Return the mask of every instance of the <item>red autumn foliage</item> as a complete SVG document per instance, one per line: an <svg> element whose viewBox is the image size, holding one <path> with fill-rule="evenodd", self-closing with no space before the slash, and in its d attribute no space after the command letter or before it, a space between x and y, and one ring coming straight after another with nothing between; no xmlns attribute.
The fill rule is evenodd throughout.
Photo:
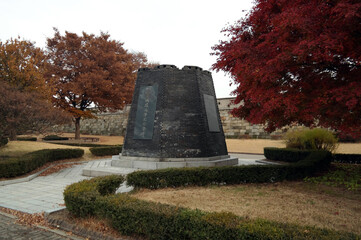
<svg viewBox="0 0 361 240"><path fill-rule="evenodd" d="M100 36L90 35L84 32L80 36L74 33L66 32L63 37L56 28L54 37L47 40L47 51L50 62L50 66L48 72L48 77L52 83L54 88L54 101L55 105L71 113L74 119L76 129L75 136L76 140L80 138L80 118L95 118L93 110L94 106L98 111L108 111L122 109L126 104L131 102L136 75L136 70L140 67L146 65L147 61L146 56L141 53L130 53L123 48L123 43L110 39L110 35L106 33L101 33Z"/></svg>
<svg viewBox="0 0 361 240"><path fill-rule="evenodd" d="M244 103L232 111L234 115L256 124L265 124L266 130L270 131L294 123L303 124L311 127L316 125L333 128L343 134L357 138L361 136L361 6L360 0L257 0L254 7L247 17L224 30L230 38L213 47L213 54L218 56L217 61L212 67L230 73L237 87L233 92L236 96L235 103Z"/></svg>

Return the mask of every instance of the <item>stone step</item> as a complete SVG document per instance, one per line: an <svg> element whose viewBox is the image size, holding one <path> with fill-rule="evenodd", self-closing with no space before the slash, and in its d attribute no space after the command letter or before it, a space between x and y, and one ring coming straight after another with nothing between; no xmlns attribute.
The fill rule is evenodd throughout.
<svg viewBox="0 0 361 240"><path fill-rule="evenodd" d="M126 168L149 169L147 170L154 169L174 168L191 167L206 167L227 166L238 165L238 158L227 157L229 158L223 158L214 160L202 161L177 161L179 162L173 161L153 161L145 160L143 161L138 158L135 160L124 159L120 158L119 160L112 160L111 164L113 167Z"/></svg>

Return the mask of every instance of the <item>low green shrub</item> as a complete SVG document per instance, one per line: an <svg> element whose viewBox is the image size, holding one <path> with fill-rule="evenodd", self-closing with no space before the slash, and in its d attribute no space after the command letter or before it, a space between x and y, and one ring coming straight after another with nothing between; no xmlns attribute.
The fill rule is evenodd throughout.
<svg viewBox="0 0 361 240"><path fill-rule="evenodd" d="M37 141L37 138L35 137L17 137L17 141Z"/></svg>
<svg viewBox="0 0 361 240"><path fill-rule="evenodd" d="M348 190L357 191L361 190L361 165L356 165L336 163L333 163L330 171L325 174L321 176L313 177L306 177L303 181L309 182L328 185L333 186L342 186L347 188Z"/></svg>
<svg viewBox="0 0 361 240"><path fill-rule="evenodd" d="M107 193L114 193L116 185L120 183L122 179L118 179L114 176L102 177L75 183L67 187L64 192L64 199L67 209L73 214L79 217L92 216L108 220L114 228L124 235L135 235L143 237L147 239L167 240L178 239L212 239L216 240L223 239L267 239L271 240L276 239L357 239L360 237L352 233L340 232L332 230L301 226L257 219L258 220L252 220L240 217L233 214L224 212L218 213L207 212L140 200L133 197L129 194L125 194L105 195L100 192L99 184L112 185L108 189Z"/></svg>
<svg viewBox="0 0 361 240"><path fill-rule="evenodd" d="M0 136L0 147L3 146L5 146L8 142L8 138L3 136Z"/></svg>
<svg viewBox="0 0 361 240"><path fill-rule="evenodd" d="M291 180L302 179L326 168L332 160L332 153L325 151L312 151L307 157L295 163L287 165L260 165L238 166L215 167L209 168L172 168L147 171L137 171L127 175L127 184L140 188L148 188L153 189L169 187L176 187L194 185L201 186L211 184L229 184L252 183L274 182L286 180Z"/></svg>
<svg viewBox="0 0 361 240"><path fill-rule="evenodd" d="M337 139L332 132L326 129L320 128L309 129L305 128L300 130L291 130L285 134L285 138L286 148L294 148L304 150L324 150L332 152L336 149L337 145Z"/></svg>
<svg viewBox="0 0 361 240"><path fill-rule="evenodd" d="M338 154L333 154L333 161L335 162L344 163L357 164L361 164L361 154L344 154L336 153Z"/></svg>
<svg viewBox="0 0 361 240"><path fill-rule="evenodd" d="M120 175L110 175L112 176L99 177L93 178L89 180L84 180L72 185L67 186L64 192L64 200L68 210L73 214L77 216L82 217L94 215L97 207L94 203L98 197L110 194L114 194L119 185L124 182L124 177Z"/></svg>
<svg viewBox="0 0 361 240"><path fill-rule="evenodd" d="M276 161L291 162L297 162L303 159L309 155L313 150L302 150L290 148L283 148L267 147L265 148L264 149L264 154L267 159ZM333 154L332 161L333 162L343 163L356 164L361 164L361 154L346 154L336 153L338 154Z"/></svg>
<svg viewBox="0 0 361 240"><path fill-rule="evenodd" d="M45 164L45 163L63 159L76 158L83 156L85 150L79 149L45 149L26 154L20 157L15 158L11 158L0 161L0 177L6 177L4 178L20 176L27 173Z"/></svg>
<svg viewBox="0 0 361 240"><path fill-rule="evenodd" d="M293 162L297 162L307 157L312 151L308 150L302 150L291 148L281 148L269 147L265 147L264 150L264 155L267 159L276 161Z"/></svg>
<svg viewBox="0 0 361 240"><path fill-rule="evenodd" d="M63 145L69 146L86 147L102 147L115 146L117 145L106 145L90 143L79 143L63 142L49 142L50 144Z"/></svg>
<svg viewBox="0 0 361 240"><path fill-rule="evenodd" d="M70 139L66 137L62 137L55 135L50 135L46 136L42 139L46 141L52 141L62 140L66 140Z"/></svg>
<svg viewBox="0 0 361 240"><path fill-rule="evenodd" d="M112 146L98 147L94 147L89 149L92 154L96 156L100 156L115 155L120 154L122 150L122 146L120 145L116 146Z"/></svg>

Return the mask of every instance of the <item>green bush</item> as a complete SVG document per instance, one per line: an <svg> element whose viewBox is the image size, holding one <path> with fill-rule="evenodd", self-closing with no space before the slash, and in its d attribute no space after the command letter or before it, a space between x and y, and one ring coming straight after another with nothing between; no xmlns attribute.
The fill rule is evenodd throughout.
<svg viewBox="0 0 361 240"><path fill-rule="evenodd" d="M254 220L246 219L233 214L224 212L218 213L206 212L157 203L149 202L137 199L128 194L105 195L99 192L99 184L110 185L108 193L114 193L116 185L123 180L113 176L102 177L75 183L67 187L64 192L64 198L67 209L73 214L79 217L92 216L108 220L114 228L124 235L135 235L143 237L147 239L183 239L213 239L217 240L222 239L291 239L358 239L359 237L355 234L311 227L298 226L293 224L280 223L258 219Z"/></svg>
<svg viewBox="0 0 361 240"><path fill-rule="evenodd" d="M45 136L43 139L43 140L48 141L57 140L55 141L60 140L66 140L70 139L66 137L62 137L55 135L47 135L49 136Z"/></svg>
<svg viewBox="0 0 361 240"><path fill-rule="evenodd" d="M0 136L0 147L3 146L5 146L8 142L8 138L3 136Z"/></svg>
<svg viewBox="0 0 361 240"><path fill-rule="evenodd" d="M35 137L17 137L17 140L20 141L37 141L37 138Z"/></svg>
<svg viewBox="0 0 361 240"><path fill-rule="evenodd" d="M49 142L50 144L63 145L69 146L86 147L102 147L117 146L115 145L106 145L100 144L86 143L66 142Z"/></svg>
<svg viewBox="0 0 361 240"><path fill-rule="evenodd" d="M306 177L304 180L307 182L322 184L333 186L343 186L350 190L357 191L361 190L361 165L354 165L348 164L334 163L331 168L329 172L320 176L314 177Z"/></svg>
<svg viewBox="0 0 361 240"><path fill-rule="evenodd" d="M333 154L333 161L335 162L344 163L357 164L361 164L361 154L341 154L337 153L339 154Z"/></svg>
<svg viewBox="0 0 361 240"><path fill-rule="evenodd" d="M92 154L96 156L100 156L115 155L120 154L122 150L122 146L118 145L120 146L112 146L98 147L94 147L89 149Z"/></svg>
<svg viewBox="0 0 361 240"><path fill-rule="evenodd" d="M20 157L15 158L11 158L0 161L0 177L6 177L4 178L19 176L27 173L45 164L45 163L63 159L76 158L83 156L85 150L79 149L45 149L26 154Z"/></svg>
<svg viewBox="0 0 361 240"><path fill-rule="evenodd" d="M297 162L307 157L312 151L308 150L302 150L291 148L279 148L271 147L268 147L264 148L264 155L267 159L276 161L293 162Z"/></svg>
<svg viewBox="0 0 361 240"><path fill-rule="evenodd" d="M110 194L114 194L119 185L124 182L124 177L120 175L110 175L112 176L99 177L93 178L89 180L84 180L75 184L67 186L64 192L64 200L68 210L73 214L80 217L86 217L84 216L94 215L97 206L93 204L95 203L96 198Z"/></svg>
<svg viewBox="0 0 361 240"><path fill-rule="evenodd" d="M334 151L337 146L337 139L332 132L326 129L318 128L313 128L315 129L310 129L292 130L286 133L285 138L286 148L294 148L304 150L325 150L330 152Z"/></svg>
<svg viewBox="0 0 361 240"><path fill-rule="evenodd" d="M211 184L230 184L251 183L274 182L278 181L302 179L328 167L329 164L332 158L332 153L325 151L312 151L308 156L296 163L288 165L260 165L238 166L215 167L209 168L172 168L147 171L137 171L127 175L127 184L130 185L141 188L148 188L153 189L169 187L176 187L194 185L201 186Z"/></svg>

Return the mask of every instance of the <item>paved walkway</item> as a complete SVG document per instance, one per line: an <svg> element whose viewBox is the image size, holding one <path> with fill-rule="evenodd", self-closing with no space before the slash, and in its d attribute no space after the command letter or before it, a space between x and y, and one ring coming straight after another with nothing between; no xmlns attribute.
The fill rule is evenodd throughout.
<svg viewBox="0 0 361 240"><path fill-rule="evenodd" d="M51 231L48 231L33 227L26 226L14 223L14 219L0 214L0 240L27 240L31 239L42 240L54 240L77 239L81 239L73 236L72 237L68 237L62 236Z"/></svg>
<svg viewBox="0 0 361 240"><path fill-rule="evenodd" d="M89 166L100 167L109 166L111 159L102 159L74 166L70 168L64 169L56 173L46 176L40 176L35 178L30 181L2 186L0 186L0 206L28 213L51 212L64 208L63 193L66 186L84 179L88 179L89 177L82 176L82 169ZM256 160L264 159L264 155L242 154L231 154L230 155L239 158L239 164L244 165L257 164ZM135 170L136 169L122 169L121 171L124 175ZM125 192L131 190L124 185L117 192Z"/></svg>

